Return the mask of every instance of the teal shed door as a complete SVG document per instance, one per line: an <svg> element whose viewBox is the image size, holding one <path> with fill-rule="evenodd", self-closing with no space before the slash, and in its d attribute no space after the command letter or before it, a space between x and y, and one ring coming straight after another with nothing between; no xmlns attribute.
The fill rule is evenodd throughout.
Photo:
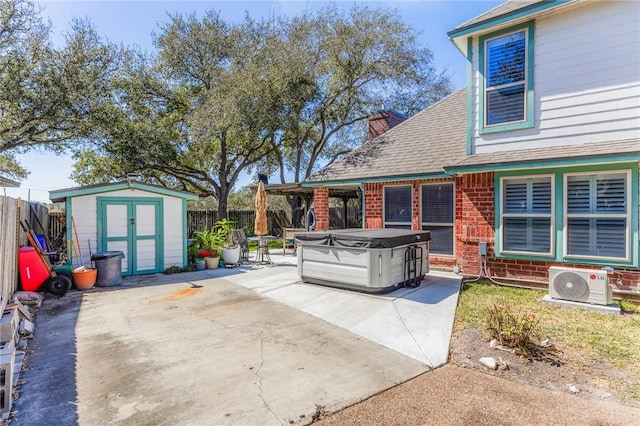
<svg viewBox="0 0 640 426"><path fill-rule="evenodd" d="M122 260L122 275L135 275L161 272L163 263L162 209L163 205L162 199L137 199L98 197L98 251L122 251L126 257Z"/></svg>

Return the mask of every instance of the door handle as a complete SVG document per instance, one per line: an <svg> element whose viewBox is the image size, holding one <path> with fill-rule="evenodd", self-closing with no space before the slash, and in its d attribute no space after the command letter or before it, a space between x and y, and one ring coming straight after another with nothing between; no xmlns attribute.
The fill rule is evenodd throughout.
<svg viewBox="0 0 640 426"><path fill-rule="evenodd" d="M131 218L130 220L129 218L129 221L131 225L135 225L136 223L136 222L135 218Z"/></svg>

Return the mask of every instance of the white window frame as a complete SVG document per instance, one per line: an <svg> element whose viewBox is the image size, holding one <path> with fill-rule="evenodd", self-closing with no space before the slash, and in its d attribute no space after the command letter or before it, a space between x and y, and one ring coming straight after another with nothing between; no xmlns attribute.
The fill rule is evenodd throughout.
<svg viewBox="0 0 640 426"><path fill-rule="evenodd" d="M500 212L499 227L501 254L508 254L534 256L554 258L555 256L555 190L555 174L541 174L539 175L528 175L506 176L500 177ZM549 218L550 222L549 230L550 234L550 253L519 250L507 250L505 247L505 233L504 222L507 217L530 218ZM533 180L550 179L551 197L551 205L549 213L532 213L528 212L518 213L505 213L505 202L506 202L504 190L506 181L524 181Z"/></svg>
<svg viewBox="0 0 640 426"><path fill-rule="evenodd" d="M563 231L564 241L563 254L564 258L573 259L608 260L619 262L629 262L631 259L631 247L632 243L631 238L631 223L632 217L631 204L632 196L631 192L632 180L632 174L630 169L622 169L618 170L609 170L566 173L563 176L563 212L564 220ZM572 176L595 176L608 175L611 174L624 174L626 185L625 199L626 203L626 212L617 214L579 213L568 213L568 179ZM575 217L580 218L624 218L626 223L625 230L625 258L616 257L596 256L568 254L568 220Z"/></svg>
<svg viewBox="0 0 640 426"><path fill-rule="evenodd" d="M420 225L422 230L424 227L433 226L443 227L447 226L451 226L452 230L452 244L453 250L451 254L433 253L439 256L455 256L456 250L455 243L456 239L455 228L456 206L456 187L455 182L451 181L447 181L443 182L433 182L425 183L420 185L420 198L419 202L420 210ZM453 221L449 223L422 222L424 204L422 196L422 187L427 186L435 186L438 185L451 185L453 193L452 204L452 209Z"/></svg>
<svg viewBox="0 0 640 426"><path fill-rule="evenodd" d="M414 197L413 190L414 192L413 185L409 184L399 184L395 185L384 185L382 193L383 221L383 226L385 229L388 225L391 226L404 226L409 225L411 230L413 226L413 199ZM410 211L409 222L395 222L387 221L386 206L386 188L390 187L409 187L411 196L411 204Z"/></svg>

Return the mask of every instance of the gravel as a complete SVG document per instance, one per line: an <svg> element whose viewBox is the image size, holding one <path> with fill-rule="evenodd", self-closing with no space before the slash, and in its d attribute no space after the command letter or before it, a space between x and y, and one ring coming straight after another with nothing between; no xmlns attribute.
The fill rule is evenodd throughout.
<svg viewBox="0 0 640 426"><path fill-rule="evenodd" d="M610 400L602 401L591 396L551 390L511 381L473 370L452 365L446 365L386 391L316 422L322 426L350 424L375 425L517 425L574 425L623 426L640 425L640 409L625 406Z"/></svg>

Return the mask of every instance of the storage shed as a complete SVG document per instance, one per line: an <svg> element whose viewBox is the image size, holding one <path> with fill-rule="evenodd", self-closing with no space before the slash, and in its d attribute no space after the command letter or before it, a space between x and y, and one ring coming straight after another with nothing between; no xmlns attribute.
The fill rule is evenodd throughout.
<svg viewBox="0 0 640 426"><path fill-rule="evenodd" d="M138 275L162 272L167 268L174 265L183 267L187 266L187 235L186 204L187 200L198 200L198 195L134 181L123 182L88 186L50 191L49 196L53 202L65 202L68 257L74 267L90 264L90 252L122 251L125 256L122 260L122 275Z"/></svg>

